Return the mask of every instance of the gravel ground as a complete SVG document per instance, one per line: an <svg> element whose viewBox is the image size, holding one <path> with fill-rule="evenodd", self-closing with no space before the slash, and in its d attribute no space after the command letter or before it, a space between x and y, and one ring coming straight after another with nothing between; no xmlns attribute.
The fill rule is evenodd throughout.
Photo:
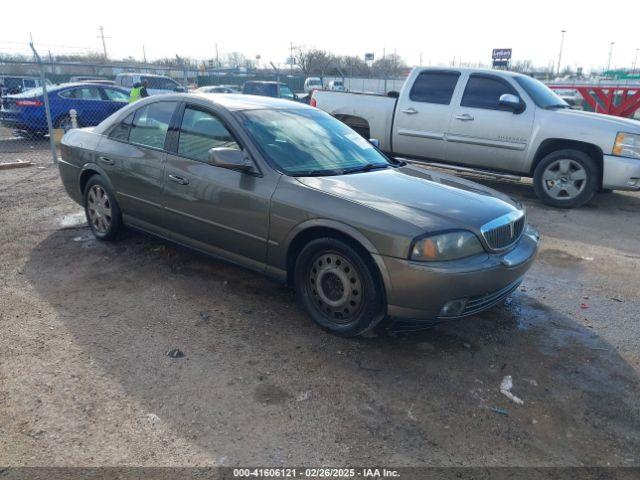
<svg viewBox="0 0 640 480"><path fill-rule="evenodd" d="M403 324L388 324L366 339L340 339L317 329L296 305L290 290L256 274L128 230L115 244L94 241L80 210L64 193L55 167L42 163L28 168L0 172L0 465L102 466L107 465L285 465L494 466L640 465L640 324L640 230L638 226L639 194L600 194L586 208L570 211L549 209L536 200L528 185L486 182L522 200L544 239L539 258L520 289L505 304L472 318L408 332ZM512 392L525 402L518 405L500 393L500 383L507 374L513 378ZM167 351L181 349L183 358L169 358Z"/></svg>

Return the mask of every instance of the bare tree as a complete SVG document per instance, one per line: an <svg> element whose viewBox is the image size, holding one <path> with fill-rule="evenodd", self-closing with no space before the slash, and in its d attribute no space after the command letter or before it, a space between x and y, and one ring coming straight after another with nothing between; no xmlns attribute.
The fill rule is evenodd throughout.
<svg viewBox="0 0 640 480"><path fill-rule="evenodd" d="M401 75L403 69L407 69L407 64L400 56L395 53L386 56L374 62L372 66L372 72L377 75L381 75L385 77L396 77Z"/></svg>
<svg viewBox="0 0 640 480"><path fill-rule="evenodd" d="M321 76L327 74L336 62L336 57L332 54L323 50L312 49L308 50L299 48L296 53L295 57L297 64L302 72L306 75L313 74L320 74Z"/></svg>

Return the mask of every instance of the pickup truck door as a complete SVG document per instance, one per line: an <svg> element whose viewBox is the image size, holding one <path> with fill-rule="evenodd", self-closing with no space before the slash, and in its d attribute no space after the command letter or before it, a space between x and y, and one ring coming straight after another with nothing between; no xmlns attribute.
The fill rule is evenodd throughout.
<svg viewBox="0 0 640 480"><path fill-rule="evenodd" d="M517 173L523 172L526 152L531 134L536 107L531 103L527 104L522 96L508 80L497 75L482 73L472 73L461 81L466 85L454 112L447 138L446 162L456 164L462 164L473 167ZM516 95L521 99L524 110L514 113L514 111L499 104L499 99L502 94Z"/></svg>
<svg viewBox="0 0 640 480"><path fill-rule="evenodd" d="M393 144L393 153L413 157L441 160L445 159L445 136L448 129L452 113L451 101L460 77L460 72L451 70L435 70L431 69L422 71L416 76L413 85L409 88L405 88L397 104L392 134Z"/></svg>

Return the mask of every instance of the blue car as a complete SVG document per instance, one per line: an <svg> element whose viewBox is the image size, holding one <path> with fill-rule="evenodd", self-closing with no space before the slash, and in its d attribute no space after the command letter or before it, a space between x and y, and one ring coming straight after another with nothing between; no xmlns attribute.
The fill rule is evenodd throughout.
<svg viewBox="0 0 640 480"><path fill-rule="evenodd" d="M73 83L47 88L53 127L68 130L71 126L71 118L69 111L74 108L77 113L78 127L94 126L127 104L129 99L129 92L124 89L101 84L83 83ZM35 88L21 93L2 97L2 107L0 111L0 123L5 127L34 134L43 134L47 132L47 126L42 88Z"/></svg>

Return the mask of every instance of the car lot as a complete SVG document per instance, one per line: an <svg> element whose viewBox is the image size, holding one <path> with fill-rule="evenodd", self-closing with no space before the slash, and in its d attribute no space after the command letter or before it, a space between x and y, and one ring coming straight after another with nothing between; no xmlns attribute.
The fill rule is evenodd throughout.
<svg viewBox="0 0 640 480"><path fill-rule="evenodd" d="M410 332L412 325L386 325L367 339L341 339L322 332L294 305L291 291L256 274L130 231L114 244L99 243L92 238L81 211L64 193L55 168L46 163L48 143L19 140L2 157L34 158L34 167L0 172L0 303L2 363L0 367L0 465L208 465L212 464L325 465L640 465L640 327L637 314L640 309L640 241L637 224L640 194L618 193L597 196L585 208L569 211L544 207L528 185L487 182L524 202L543 239L538 261L509 302L477 317ZM512 375L514 393L525 402L518 406L499 392L504 376ZM185 354L181 359L165 355L176 348Z"/></svg>

